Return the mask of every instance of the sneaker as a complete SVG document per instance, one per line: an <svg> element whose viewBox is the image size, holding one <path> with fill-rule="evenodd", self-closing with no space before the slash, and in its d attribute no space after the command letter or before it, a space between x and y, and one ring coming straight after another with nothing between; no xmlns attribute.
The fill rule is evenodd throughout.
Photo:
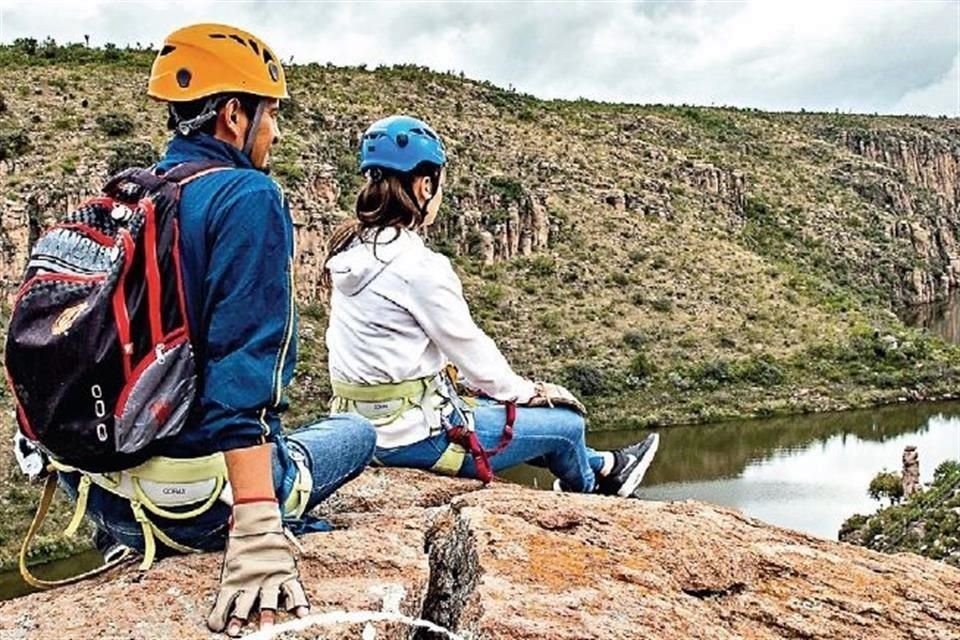
<svg viewBox="0 0 960 640"><path fill-rule="evenodd" d="M134 550L116 540L109 534L102 530L98 529L93 533L93 542L95 547L101 554L105 563L109 563L126 555L132 554Z"/></svg>
<svg viewBox="0 0 960 640"><path fill-rule="evenodd" d="M611 472L605 476L598 476L598 492L604 495L616 495L622 497L633 497L657 451L659 444L659 435L655 433L648 436L639 443L613 451L615 461Z"/></svg>

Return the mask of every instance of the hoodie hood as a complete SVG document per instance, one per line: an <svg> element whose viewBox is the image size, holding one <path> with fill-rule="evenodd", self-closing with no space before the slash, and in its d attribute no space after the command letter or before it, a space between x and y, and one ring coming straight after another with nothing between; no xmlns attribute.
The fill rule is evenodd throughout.
<svg viewBox="0 0 960 640"><path fill-rule="evenodd" d="M329 259L325 266L330 271L333 287L348 296L355 296L368 286L392 263L403 254L424 249L423 241L416 233L405 229L397 230L393 228L387 228L368 233L357 239L345 250Z"/></svg>

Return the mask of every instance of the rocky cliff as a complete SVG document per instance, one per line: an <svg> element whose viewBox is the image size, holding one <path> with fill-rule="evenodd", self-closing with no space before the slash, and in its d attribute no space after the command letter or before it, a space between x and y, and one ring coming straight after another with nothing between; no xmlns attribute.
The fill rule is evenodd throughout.
<svg viewBox="0 0 960 640"><path fill-rule="evenodd" d="M397 620L398 615L429 621L462 638L483 639L740 639L868 639L955 640L960 638L960 570L908 554L888 556L770 526L729 510L695 502L659 503L553 493L500 484L482 490L478 483L445 479L414 471L372 470L341 490L323 509L339 530L305 537L301 568L320 626L283 637L370 638L436 637ZM5 640L40 638L209 638L203 624L218 574L217 554L165 559L143 576L130 567L91 582L0 604L0 636ZM377 616L394 620L366 622Z"/></svg>

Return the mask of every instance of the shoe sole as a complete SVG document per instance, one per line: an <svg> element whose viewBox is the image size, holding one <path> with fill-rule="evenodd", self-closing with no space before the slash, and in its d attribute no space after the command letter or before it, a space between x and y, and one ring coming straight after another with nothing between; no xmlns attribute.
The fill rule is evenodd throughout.
<svg viewBox="0 0 960 640"><path fill-rule="evenodd" d="M651 445L643 455L635 468L624 482L617 492L618 496L626 498L632 496L642 481L644 476L657 452L659 444L659 434L654 433Z"/></svg>

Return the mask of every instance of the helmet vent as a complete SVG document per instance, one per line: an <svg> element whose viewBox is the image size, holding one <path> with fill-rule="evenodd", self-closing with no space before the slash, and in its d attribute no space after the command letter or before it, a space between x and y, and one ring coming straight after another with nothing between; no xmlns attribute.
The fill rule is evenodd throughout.
<svg viewBox="0 0 960 640"><path fill-rule="evenodd" d="M275 60L274 57L268 49L264 48L263 51L263 59L265 63L268 63Z"/></svg>
<svg viewBox="0 0 960 640"><path fill-rule="evenodd" d="M192 78L192 74L187 68L182 68L177 71L176 76L176 80L179 86L184 89L188 87Z"/></svg>
<svg viewBox="0 0 960 640"><path fill-rule="evenodd" d="M230 38L243 46L247 47L247 44L245 40L239 36L235 35L236 34L233 34L229 35Z"/></svg>
<svg viewBox="0 0 960 640"><path fill-rule="evenodd" d="M162 49L159 54L160 57L165 56L173 52L173 51L177 48L171 45L165 45Z"/></svg>
<svg viewBox="0 0 960 640"><path fill-rule="evenodd" d="M248 42L250 46L257 55L260 55L260 50L258 45L255 40L249 39L248 38Z"/></svg>
<svg viewBox="0 0 960 640"><path fill-rule="evenodd" d="M208 38L215 39L225 39L227 36L223 34L209 34Z"/></svg>

